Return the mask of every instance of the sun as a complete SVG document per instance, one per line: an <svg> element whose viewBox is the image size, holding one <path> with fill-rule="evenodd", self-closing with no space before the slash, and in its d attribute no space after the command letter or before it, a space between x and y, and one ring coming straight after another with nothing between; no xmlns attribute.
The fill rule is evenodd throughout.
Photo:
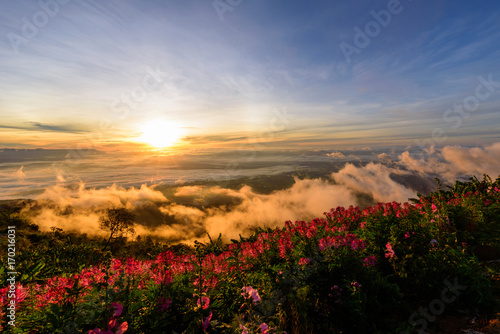
<svg viewBox="0 0 500 334"><path fill-rule="evenodd" d="M143 125L141 129L142 135L139 140L157 148L163 148L171 146L179 140L182 134L181 129L174 123L163 120L154 120L148 122Z"/></svg>

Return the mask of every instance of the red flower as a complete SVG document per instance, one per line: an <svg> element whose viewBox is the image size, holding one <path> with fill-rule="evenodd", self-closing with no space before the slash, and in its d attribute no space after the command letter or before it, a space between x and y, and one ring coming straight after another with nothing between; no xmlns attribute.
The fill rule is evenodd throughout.
<svg viewBox="0 0 500 334"><path fill-rule="evenodd" d="M210 303L210 299L208 297L204 296L202 296L199 300L198 298L197 305L198 307L202 307L202 309L206 309L208 308Z"/></svg>
<svg viewBox="0 0 500 334"><path fill-rule="evenodd" d="M385 257L388 258L392 258L395 254L395 253L390 242L389 241L386 245L387 253L386 251Z"/></svg>
<svg viewBox="0 0 500 334"><path fill-rule="evenodd" d="M431 207L433 212L436 212L437 210L437 206L433 203Z"/></svg>

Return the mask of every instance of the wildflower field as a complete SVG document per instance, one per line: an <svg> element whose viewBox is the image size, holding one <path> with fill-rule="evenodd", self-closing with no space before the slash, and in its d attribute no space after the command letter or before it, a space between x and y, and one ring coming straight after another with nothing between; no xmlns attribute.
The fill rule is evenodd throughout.
<svg viewBox="0 0 500 334"><path fill-rule="evenodd" d="M2 256L0 305L2 333L128 333L409 333L431 331L447 316L495 318L498 306L500 243L500 177L494 181L486 177L482 181L472 179L404 203L382 203L364 209L338 207L311 221L285 222L281 228L254 231L254 235L224 244L220 236L205 244L196 243L194 247L160 248L153 243L136 245L137 256L128 256L134 246L125 245L121 252L101 251L94 241L56 231L47 237L13 213L4 214L3 231L9 225L18 224L17 280L15 286L15 326L11 325L8 293L14 288L10 285L6 257ZM2 238L2 252L7 242Z"/></svg>

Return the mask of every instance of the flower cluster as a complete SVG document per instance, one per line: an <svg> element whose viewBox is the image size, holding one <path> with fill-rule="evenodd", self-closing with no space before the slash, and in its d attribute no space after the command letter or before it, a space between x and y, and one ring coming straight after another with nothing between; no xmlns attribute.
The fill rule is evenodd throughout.
<svg viewBox="0 0 500 334"><path fill-rule="evenodd" d="M128 329L128 323L126 322L118 323L117 318L121 315L123 310L123 306L121 304L117 303L113 303L111 306L115 308L115 310L108 323L108 329L106 330L102 330L98 328L95 328L95 329L88 332L88 334L121 334L125 333Z"/></svg>
<svg viewBox="0 0 500 334"><path fill-rule="evenodd" d="M85 331L96 326L89 334L110 334L146 331L138 327L164 322L184 332L179 319L191 323L199 331L229 323L236 319L240 320L254 311L272 305L275 316L254 319L240 325L241 332L275 333L284 319L277 318L279 314L295 312L297 308L292 301L302 302L301 309L322 310L316 313L311 311L312 317L334 318L339 314L349 314L338 309L359 304L360 309L351 314L359 314L366 303L377 303L366 287L376 284L385 289L395 281L402 285L403 279L385 280L386 276L403 278L412 275L422 275L413 281L425 281L425 269L417 273L413 264L420 259L424 265L445 259L463 266L474 264L473 252L481 238L490 237L488 231L495 231L500 203L500 187L495 185L481 190L464 188L462 192L433 194L419 199L414 205L407 203L382 203L362 209L352 206L348 208L337 207L325 213L326 217L309 221L286 222L284 227L258 231L255 235L222 247L216 252L177 254L167 251L145 261L132 258L112 258L109 262L82 269L76 274L60 275L28 284L16 286L16 302L20 310L30 309L42 314L61 309L69 304L101 307L95 318L85 323ZM277 290L288 298L285 303L278 296L276 304L270 301ZM0 306L5 307L7 289L0 289ZM240 295L244 298L244 308L232 297ZM459 271L474 274L478 271L468 268ZM463 258L466 262L451 261ZM231 295L232 301L223 300ZM104 305L111 305L108 311ZM357 292L348 294L342 291Z"/></svg>
<svg viewBox="0 0 500 334"><path fill-rule="evenodd" d="M246 299L252 298L254 304L256 304L261 301L258 291L250 286L246 286L242 288L243 292L240 294Z"/></svg>

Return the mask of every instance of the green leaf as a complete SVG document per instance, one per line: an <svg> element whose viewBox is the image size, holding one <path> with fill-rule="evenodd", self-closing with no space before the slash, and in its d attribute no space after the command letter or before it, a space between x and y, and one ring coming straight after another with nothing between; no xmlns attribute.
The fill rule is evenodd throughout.
<svg viewBox="0 0 500 334"><path fill-rule="evenodd" d="M48 312L50 313L47 313L47 317L48 323L50 323L54 325L54 326L57 325L58 321L57 317L52 313Z"/></svg>

